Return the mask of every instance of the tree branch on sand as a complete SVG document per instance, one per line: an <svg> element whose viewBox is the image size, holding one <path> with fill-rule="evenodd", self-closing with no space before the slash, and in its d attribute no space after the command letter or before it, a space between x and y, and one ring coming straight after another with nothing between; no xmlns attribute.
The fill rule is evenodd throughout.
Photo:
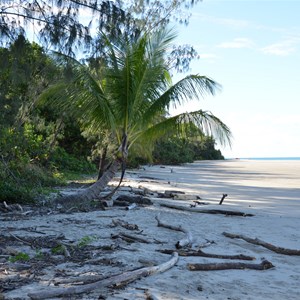
<svg viewBox="0 0 300 300"><path fill-rule="evenodd" d="M237 216L250 217L255 215L251 214L250 214L238 211L223 210L211 209L206 209L198 208L183 206L176 205L170 204L161 203L160 206L180 210L193 212L211 214L222 214L228 216Z"/></svg>
<svg viewBox="0 0 300 300"><path fill-rule="evenodd" d="M32 299L45 299L67 295L69 296L72 295L86 293L96 289L100 289L106 287L120 287L125 285L138 279L156 274L165 272L171 268L177 263L178 259L178 255L175 251L170 259L170 260L166 262L156 266L147 267L127 272L117 275L98 281L92 283L79 286L74 286L66 288L52 288L48 287L44 290L30 293L27 295Z"/></svg>
<svg viewBox="0 0 300 300"><path fill-rule="evenodd" d="M223 235L227 237L232 239L236 238L238 239L242 239L249 243L261 246L266 248L272 251L280 254L289 255L293 255L300 256L300 250L290 249L275 246L269 243L263 241L257 238L254 239L243 235L231 234L232 233L223 232Z"/></svg>
<svg viewBox="0 0 300 300"><path fill-rule="evenodd" d="M157 226L167 228L172 230L184 232L186 235L186 237L178 241L175 245L176 249L179 249L187 246L191 246L191 245L193 241L193 237L190 231L180 226L175 226L163 223L159 219L157 215L155 218L156 219L158 223Z"/></svg>
<svg viewBox="0 0 300 300"><path fill-rule="evenodd" d="M191 271L211 271L218 270L237 269L245 269L262 270L266 270L272 268L274 268L274 265L270 262L266 260L264 260L259 264L239 263L218 263L198 264L188 264L188 269Z"/></svg>
<svg viewBox="0 0 300 300"><path fill-rule="evenodd" d="M179 256L183 256L185 257L189 256L198 257L204 257L222 259L249 260L255 260L255 258L250 256L246 256L242 254L235 255L231 255L217 254L206 253L199 249L200 250L179 250L177 251L179 255ZM160 253L169 254L173 254L171 253L175 250L170 250L167 249L163 250L159 250Z"/></svg>

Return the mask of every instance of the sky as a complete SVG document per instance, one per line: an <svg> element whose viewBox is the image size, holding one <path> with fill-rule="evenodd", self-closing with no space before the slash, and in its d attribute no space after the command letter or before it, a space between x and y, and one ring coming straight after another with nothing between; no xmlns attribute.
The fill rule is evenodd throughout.
<svg viewBox="0 0 300 300"><path fill-rule="evenodd" d="M222 85L222 91L215 96L193 101L181 108L171 112L172 114L200 109L210 111L219 118L231 129L233 136L231 148L218 146L225 158L282 157L300 157L300 0L203 0L193 8L189 26L177 26L178 34L177 42L181 44L189 44L194 46L201 58L193 61L189 73L208 76ZM178 74L173 80L179 80Z"/></svg>

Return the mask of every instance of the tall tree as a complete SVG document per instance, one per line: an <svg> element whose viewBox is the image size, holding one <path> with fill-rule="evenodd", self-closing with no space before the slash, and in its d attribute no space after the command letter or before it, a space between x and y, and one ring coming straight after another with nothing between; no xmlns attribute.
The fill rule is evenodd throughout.
<svg viewBox="0 0 300 300"><path fill-rule="evenodd" d="M116 44L110 43L107 39L108 55L100 77L89 71L87 66L73 60L73 68L74 78L67 84L63 82L52 86L42 96L61 109L68 111L81 120L86 127L93 131L108 129L112 132L116 149L112 163L103 176L89 188L79 195L69 196L61 200L65 203L76 201L90 200L98 197L99 193L113 177L116 171L125 164L128 152L135 143L143 141L145 146L147 141L153 141L167 132L176 129L180 132L185 128L185 124L193 123L199 127L201 131L216 138L222 143L230 142L230 130L223 122L212 114L201 110L182 114L162 119L161 115L165 113L171 105L181 105L193 98L200 99L207 94L214 94L220 87L217 83L208 77L197 75L189 75L173 85L171 81L169 62L165 56L176 35L171 31L165 29L151 34L145 33L139 37L135 43L131 43L130 39L125 37Z"/></svg>
<svg viewBox="0 0 300 300"><path fill-rule="evenodd" d="M44 46L50 46L55 49L70 54L75 54L75 49L82 46L87 50L91 50L95 38L97 39L98 30L107 32L105 34L119 35L124 33L134 35L139 31L155 27L163 26L169 23L171 16L176 16L178 19L178 12L183 5L187 10L200 0L174 0L160 1L154 0L140 1L130 0L132 1L80 0L30 0L26 1L20 0L2 0L0 8L0 34L2 43L9 42L18 37L20 33L29 36L37 36L39 42ZM179 19L180 21L187 22L188 16Z"/></svg>

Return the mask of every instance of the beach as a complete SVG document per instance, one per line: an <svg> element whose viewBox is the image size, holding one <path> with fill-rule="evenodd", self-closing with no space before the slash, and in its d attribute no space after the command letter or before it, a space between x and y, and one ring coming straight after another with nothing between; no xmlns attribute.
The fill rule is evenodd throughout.
<svg viewBox="0 0 300 300"><path fill-rule="evenodd" d="M179 166L144 166L136 170L128 170L119 193L133 189L145 189L154 205L140 205L131 211L120 207L109 207L104 211L95 211L84 213L65 213L34 216L20 220L10 220L1 216L1 232L14 227L14 235L25 236L31 234L23 228L33 227L46 235L63 233L67 242L75 241L87 236L95 237L91 244L97 248L113 244L112 235L127 230L116 226L111 226L113 220L120 220L137 226L139 231L131 232L149 241L149 243L136 242L132 243L118 240L118 248L114 251L94 252L103 259L109 259L111 263L106 265L89 263L65 263L45 267L41 275L36 275L36 280L11 291L3 293L5 299L29 299L28 294L45 289L55 288L54 281L86 275L111 275L151 265L159 265L169 260L171 256L160 252L164 249L176 250L175 243L184 237L185 233L157 226L156 216L164 223L174 226L180 226L193 237L189 250L201 250L207 253L223 255L241 255L253 257L251 264L260 264L263 259L271 262L274 267L266 270L236 269L205 271L191 271L188 266L194 264L238 263L242 261L205 257L179 256L178 262L167 271L137 280L119 289L109 288L100 288L84 294L71 296L66 299L162 299L167 300L229 299L233 300L256 299L300 299L300 256L280 254L258 245L253 244L239 238L227 238L224 232L261 240L278 247L300 250L300 161L256 161L235 159L220 161L200 161ZM195 212L202 209L242 212L243 216L203 213ZM160 197L168 190L178 196L171 198ZM182 210L161 206L165 204L188 208L191 210ZM224 194L227 194L222 205L218 204ZM202 202L192 211L195 201ZM29 247L23 246L22 251L30 251ZM5 274L12 275L14 271L8 270ZM117 178L113 183L117 185Z"/></svg>

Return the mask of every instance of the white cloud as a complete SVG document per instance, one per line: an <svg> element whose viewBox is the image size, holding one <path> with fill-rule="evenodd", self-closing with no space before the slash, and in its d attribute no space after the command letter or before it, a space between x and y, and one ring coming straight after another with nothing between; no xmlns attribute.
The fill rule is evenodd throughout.
<svg viewBox="0 0 300 300"><path fill-rule="evenodd" d="M293 42L289 40L285 41L284 41L277 43L272 44L261 49L261 50L264 54L268 54L280 56L287 56L291 54L296 51L296 50L295 46Z"/></svg>
<svg viewBox="0 0 300 300"><path fill-rule="evenodd" d="M236 38L232 41L228 42L224 42L217 46L220 48L252 48L254 46L254 42L251 40L247 38Z"/></svg>
<svg viewBox="0 0 300 300"><path fill-rule="evenodd" d="M228 18L221 18L203 14L199 13L193 13L192 16L192 18L197 18L197 20L202 21L208 21L212 23L227 26L234 27L236 28L247 27L249 26L249 22L245 20L232 19Z"/></svg>
<svg viewBox="0 0 300 300"><path fill-rule="evenodd" d="M274 43L263 48L261 50L264 54L268 54L282 56L287 56L297 51L297 46L299 46L300 42L300 37L297 33L297 35L290 35L280 42L276 43Z"/></svg>

